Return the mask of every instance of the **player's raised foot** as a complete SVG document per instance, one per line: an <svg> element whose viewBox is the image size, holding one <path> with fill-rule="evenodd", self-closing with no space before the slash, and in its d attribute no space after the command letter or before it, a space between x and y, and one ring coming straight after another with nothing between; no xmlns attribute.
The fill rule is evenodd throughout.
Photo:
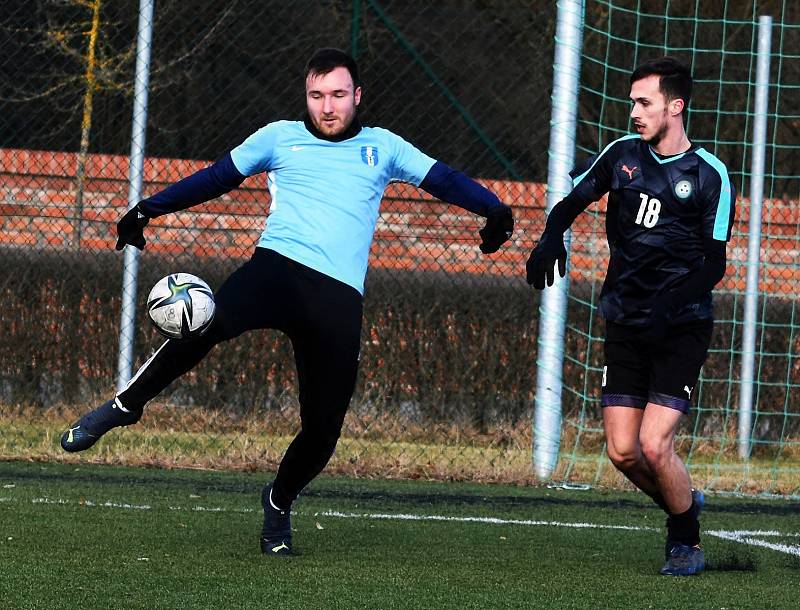
<svg viewBox="0 0 800 610"><path fill-rule="evenodd" d="M705 568L705 559L703 550L699 545L693 546L672 542L666 563L660 571L660 575L679 576L687 576L696 575L702 572Z"/></svg>
<svg viewBox="0 0 800 610"><path fill-rule="evenodd" d="M70 426L61 436L61 447L68 452L77 452L85 450L94 445L100 438L104 434L116 426L127 426L138 422L142 415L142 411L123 411L117 403L116 399L112 399L86 414Z"/></svg>
<svg viewBox="0 0 800 610"><path fill-rule="evenodd" d="M272 484L263 487L261 500L264 514L264 519L260 539L261 550L263 554L271 556L286 556L292 553L290 510L282 510L275 506L271 499Z"/></svg>

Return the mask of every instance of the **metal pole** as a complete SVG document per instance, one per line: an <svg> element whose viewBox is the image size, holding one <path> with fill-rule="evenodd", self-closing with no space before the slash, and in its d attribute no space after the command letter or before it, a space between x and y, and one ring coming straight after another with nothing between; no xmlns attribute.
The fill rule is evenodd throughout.
<svg viewBox="0 0 800 610"><path fill-rule="evenodd" d="M750 455L754 384L756 327L758 320L759 263L760 257L762 206L765 164L767 120L772 17L763 15L759 20L754 122L752 144L749 227L746 288L743 327L742 361L741 363L738 430L739 439L739 454L741 458L748 459Z"/></svg>
<svg viewBox="0 0 800 610"><path fill-rule="evenodd" d="M357 60L359 56L359 49L358 45L360 33L361 1L362 0L353 0L353 5L351 25L351 40L350 49L352 57Z"/></svg>
<svg viewBox="0 0 800 610"><path fill-rule="evenodd" d="M147 115L151 48L154 8L154 0L140 0L137 43L137 52L132 122L131 148L129 167L129 184L128 209L136 205L141 198ZM122 305L118 362L117 391L122 390L131 377L135 330L135 313L139 256L139 251L131 246L125 247L122 290Z"/></svg>
<svg viewBox="0 0 800 610"><path fill-rule="evenodd" d="M574 164L575 145L584 6L583 0L563 0L558 2L553 90L551 106L551 124L548 171L547 212L573 188L569 173ZM567 302L568 276L562 280L557 275L555 284L543 290L540 311L537 368L537 385L535 401L533 461L537 478L549 479L557 462L560 440L562 375ZM566 245L569 250L569 231L566 236Z"/></svg>

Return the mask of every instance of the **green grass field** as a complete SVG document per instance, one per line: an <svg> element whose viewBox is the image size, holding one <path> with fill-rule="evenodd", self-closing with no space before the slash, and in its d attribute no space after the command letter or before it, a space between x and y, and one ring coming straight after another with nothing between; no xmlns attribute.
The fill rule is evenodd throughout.
<svg viewBox="0 0 800 610"><path fill-rule="evenodd" d="M0 464L0 599L2 608L604 608L703 609L798 608L800 591L800 504L779 500L710 496L703 520L705 547L711 568L699 577L679 579L657 576L663 557L662 516L641 494L424 482L319 478L294 505L295 557L263 558L256 543L260 524L259 489L268 476L255 474L18 462Z"/></svg>

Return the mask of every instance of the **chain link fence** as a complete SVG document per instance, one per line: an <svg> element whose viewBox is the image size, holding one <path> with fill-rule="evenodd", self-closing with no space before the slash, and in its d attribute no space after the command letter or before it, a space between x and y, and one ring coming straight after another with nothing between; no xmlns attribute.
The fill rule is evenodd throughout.
<svg viewBox="0 0 800 610"><path fill-rule="evenodd" d="M380 0L179 2L159 1L154 14L143 189L147 196L219 158L268 121L300 118L304 110L303 64L317 47L339 46L359 60L363 83L361 122L390 129L434 157L480 180L516 209L517 228L512 242L495 255L483 257L476 248L481 220L403 184L391 185L385 194L367 278L360 375L343 436L329 470L346 473L530 481L531 420L535 387L538 297L524 282L524 260L543 226L553 56L557 2L501 0ZM62 425L114 392L121 306L122 255L114 251L114 225L127 207L138 11L137 0L7 0L0 27L0 290L4 298L0 334L0 421L11 433L0 438L0 458L69 459L56 448ZM121 463L266 469L276 464L299 424L294 365L289 341L277 332L254 332L222 345L150 406L142 424L111 435L83 458ZM215 287L252 252L270 205L264 177L258 175L221 199L150 222L139 274L135 368L162 342L146 321L144 298L156 279L176 271L194 272ZM593 152L612 130L626 130L625 84L605 89L606 82L628 78L615 59L630 52L623 42L641 36L662 42L656 20L636 19L638 2L588 2L578 142L582 152ZM573 295L565 383L581 400L565 399L568 451L602 453L601 446L579 444L597 424L591 382L596 374L593 300L604 256L589 248L573 253ZM770 171L776 177L768 223L770 266L796 288L798 230L796 165L797 115L785 105ZM797 6L776 0L757 4L780 22L787 52L774 77L783 100L798 91ZM735 173L744 161L745 126L711 103L715 116L693 115L691 129L735 152L729 163ZM704 83L702 96L746 100L750 86L746 73L713 70L719 56L701 50L692 56L699 79L720 83L713 93ZM752 50L752 27L702 29L702 47ZM714 22L718 16L658 1L654 13L673 24ZM786 373L783 388L798 387L796 331L776 357ZM576 228L602 242L602 213ZM725 309L722 336L732 341L739 317ZM766 323L760 351L769 362ZM732 365L725 375L728 388L738 373ZM657 51L655 44L641 48L642 59ZM727 359L737 346L725 344ZM740 284L725 289L741 294Z"/></svg>
<svg viewBox="0 0 800 610"><path fill-rule="evenodd" d="M143 194L151 194L219 157L269 121L300 118L304 110L303 64L317 47L336 46L349 50L359 61L363 79L362 122L391 129L430 155L481 180L519 211L515 246L488 258L476 249L482 220L405 185L392 185L386 192L368 273L360 377L343 437L331 468L354 472L483 474L490 479L513 468L513 477L528 476L537 300L521 278L524 251L542 226L547 129L555 8L546 2L534 12L527 2L379 2L370 0L329 2L158 3L154 14ZM114 225L127 206L138 3L132 0L40 0L7 3L0 35L2 82L0 284L5 300L0 347L0 401L12 434L0 454L59 458L55 441L60 426L113 393L118 348L123 256L113 251ZM217 348L200 366L170 387L149 409L145 422L98 446L95 460L241 466L275 464L298 425L294 363L288 339L270 331L251 333ZM251 253L264 224L270 200L263 175L218 200L150 223L138 281L136 367L162 342L146 321L143 299L156 279L175 270L196 273L215 287Z"/></svg>

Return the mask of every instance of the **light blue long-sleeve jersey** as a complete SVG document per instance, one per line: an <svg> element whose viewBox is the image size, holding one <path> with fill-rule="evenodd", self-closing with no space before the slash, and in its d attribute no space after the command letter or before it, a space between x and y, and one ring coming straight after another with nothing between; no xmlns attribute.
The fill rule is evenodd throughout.
<svg viewBox="0 0 800 610"><path fill-rule="evenodd" d="M418 187L436 161L395 134L382 128L364 127L352 138L337 142L319 139L309 132L302 121L277 121L259 129L231 152L233 163L241 174L250 176L267 171L271 203L266 225L257 246L270 249L349 285L363 294L369 252L385 187L392 180L405 181Z"/></svg>

